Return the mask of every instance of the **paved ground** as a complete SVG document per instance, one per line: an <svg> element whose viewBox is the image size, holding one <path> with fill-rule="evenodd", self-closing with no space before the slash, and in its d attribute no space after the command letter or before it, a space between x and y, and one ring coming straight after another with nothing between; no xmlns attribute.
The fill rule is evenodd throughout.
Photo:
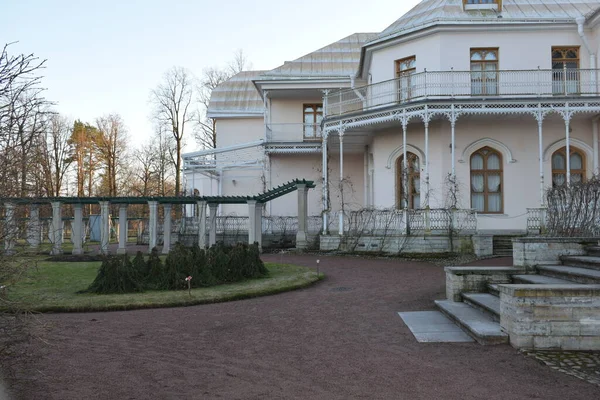
<svg viewBox="0 0 600 400"><path fill-rule="evenodd" d="M38 341L29 350L34 361L22 366L18 388L22 399L380 399L571 399L600 399L600 387L558 372L506 345L485 347L475 343L431 344L418 343L397 312L433 310L433 299L444 298L444 268L423 263L319 256L321 270L327 274L326 280L311 288L269 297L226 303L182 308L105 313L45 315L42 320L51 326L45 336L48 346ZM313 266L317 257L285 255L284 262ZM280 260L280 255L266 255L265 259ZM500 264L497 259L485 263Z"/></svg>

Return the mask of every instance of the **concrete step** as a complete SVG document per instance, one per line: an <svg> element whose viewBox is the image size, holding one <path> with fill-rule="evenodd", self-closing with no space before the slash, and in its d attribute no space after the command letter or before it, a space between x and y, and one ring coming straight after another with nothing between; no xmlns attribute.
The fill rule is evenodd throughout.
<svg viewBox="0 0 600 400"><path fill-rule="evenodd" d="M499 297L493 295L488 293L462 293L463 301L468 304L488 314L494 321L499 322L500 318L500 301Z"/></svg>
<svg viewBox="0 0 600 400"><path fill-rule="evenodd" d="M563 279L555 278L547 276L534 274L526 275L513 275L512 277L514 284L572 284L576 282Z"/></svg>
<svg viewBox="0 0 600 400"><path fill-rule="evenodd" d="M588 256L600 257L600 245L595 245L593 246L589 246L585 247L586 252Z"/></svg>
<svg viewBox="0 0 600 400"><path fill-rule="evenodd" d="M562 256L560 258L563 264L564 265L582 268L592 269L600 271L600 257L590 256Z"/></svg>
<svg viewBox="0 0 600 400"><path fill-rule="evenodd" d="M495 321L487 314L472 307L468 304L446 300L436 300L435 302L438 308L447 316L460 326L464 330L468 333L481 344L499 344L508 343L509 338L507 334L502 331L499 323Z"/></svg>
<svg viewBox="0 0 600 400"><path fill-rule="evenodd" d="M558 266L553 265L549 266L538 266L537 269L541 275L568 280L574 282L586 284L600 284L600 271L591 269L566 266Z"/></svg>
<svg viewBox="0 0 600 400"><path fill-rule="evenodd" d="M487 285L488 291L491 295L496 296L497 296L498 298L499 294L498 284L491 284L491 283Z"/></svg>

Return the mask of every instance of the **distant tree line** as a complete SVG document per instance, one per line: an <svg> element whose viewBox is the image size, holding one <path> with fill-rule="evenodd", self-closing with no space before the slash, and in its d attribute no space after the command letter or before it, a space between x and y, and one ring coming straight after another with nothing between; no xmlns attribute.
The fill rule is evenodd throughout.
<svg viewBox="0 0 600 400"><path fill-rule="evenodd" d="M206 113L212 89L246 67L247 61L242 51L236 53L234 62L225 68L211 68L204 70L201 78L197 79L188 70L176 66L166 72L162 81L150 94L155 130L145 142L134 148L131 143L126 123L118 113L102 115L93 121L71 120L55 111L53 102L45 98L41 73L46 60L41 60L32 54L11 54L11 44L5 44L0 53L0 166L0 192L2 197L104 196L171 196L185 193L181 176L182 164L181 155L190 135L201 148L216 147L216 129L214 121L207 118Z"/></svg>

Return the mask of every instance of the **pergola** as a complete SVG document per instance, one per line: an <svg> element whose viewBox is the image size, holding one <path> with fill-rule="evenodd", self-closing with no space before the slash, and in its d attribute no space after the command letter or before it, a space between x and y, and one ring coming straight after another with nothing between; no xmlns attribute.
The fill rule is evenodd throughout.
<svg viewBox="0 0 600 400"><path fill-rule="evenodd" d="M250 196L192 196L170 197L77 197L27 198L1 198L0 202L5 206L6 218L5 253L13 253L16 240L15 206L20 205L29 206L28 236L31 236L30 245L34 248L39 247L41 232L39 205L48 204L52 205L51 240L53 244L51 255L62 254L62 205L72 205L74 214L72 235L73 247L72 254L77 255L83 254L83 205L100 204L100 254L109 254L109 211L111 205L119 205L119 242L117 254L125 254L127 237L127 209L129 205L140 204L149 204L149 251L157 245L158 229L158 206L162 204L164 217L164 235L162 252L166 255L171 249L171 210L173 204L197 204L199 222L198 243L201 248L206 248L207 219L208 217L208 247L216 244L216 225L217 209L220 204L247 204L249 219L249 244L258 243L262 248L262 204L298 190L298 231L296 237L296 248L307 248L307 199L308 189L315 188L314 181L296 179L258 195Z"/></svg>

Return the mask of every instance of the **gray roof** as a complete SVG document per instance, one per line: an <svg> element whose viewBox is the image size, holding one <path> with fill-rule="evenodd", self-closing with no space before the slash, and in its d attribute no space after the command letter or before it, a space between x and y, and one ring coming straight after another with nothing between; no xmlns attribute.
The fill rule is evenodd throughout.
<svg viewBox="0 0 600 400"><path fill-rule="evenodd" d="M423 0L412 9L378 35L379 38L385 38L408 32L439 23L463 24L468 23L512 23L516 22L537 23L547 21L567 20L571 21L580 16L591 17L600 7L600 0L503 0L503 9L501 13L490 10L463 10L463 0Z"/></svg>
<svg viewBox="0 0 600 400"><path fill-rule="evenodd" d="M365 43L377 37L377 33L356 33L338 41L292 61L287 61L283 65L263 74L258 80L305 78L310 78L321 79L327 77L347 77L356 73L360 59L361 49Z"/></svg>
<svg viewBox="0 0 600 400"><path fill-rule="evenodd" d="M217 86L212 92L210 101L207 113L209 117L214 117L221 113L234 114L259 114L263 113L263 101L252 81L266 71L245 71L237 74L228 80Z"/></svg>

